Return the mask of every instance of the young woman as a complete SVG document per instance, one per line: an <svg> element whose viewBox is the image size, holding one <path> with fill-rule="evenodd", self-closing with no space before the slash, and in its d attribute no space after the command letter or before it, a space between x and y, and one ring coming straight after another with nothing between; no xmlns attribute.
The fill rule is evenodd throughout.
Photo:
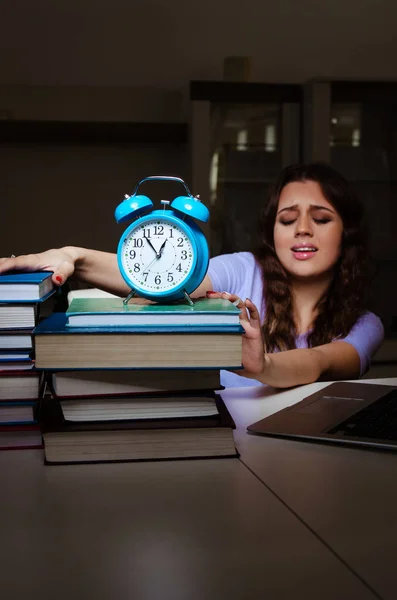
<svg viewBox="0 0 397 600"><path fill-rule="evenodd" d="M371 358L382 342L384 334L380 318L366 311L365 292L368 287L368 259L366 234L362 207L346 180L328 165L319 162L307 165L293 165L283 170L272 188L269 201L260 219L260 238L256 251L217 256L211 259L207 275L193 296L223 297L237 303L241 311L240 319L245 331L243 338L243 371L223 373L222 384L228 386L266 384L278 387L288 387L325 379L329 380L357 378L368 370ZM61 286L72 274L86 283L124 297L130 291L119 273L116 255L78 247L65 247L36 254L0 259L0 273L11 269L28 270L52 270L54 283Z"/></svg>

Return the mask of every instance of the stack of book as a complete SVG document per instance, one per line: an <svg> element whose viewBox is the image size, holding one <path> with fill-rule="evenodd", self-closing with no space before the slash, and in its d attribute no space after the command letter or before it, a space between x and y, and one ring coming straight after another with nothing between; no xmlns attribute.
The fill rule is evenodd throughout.
<svg viewBox="0 0 397 600"><path fill-rule="evenodd" d="M40 430L36 420L36 405L39 398L43 378L41 373L35 370L34 361L32 333L39 320L40 307L55 291L50 272L38 273L13 273L0 275L0 450L42 447L42 440Z"/></svg>
<svg viewBox="0 0 397 600"><path fill-rule="evenodd" d="M220 369L241 369L243 329L239 323L239 310L227 300L196 299L193 308L184 302L166 306L152 303L141 304L133 301L125 306L120 298L74 298L66 313L55 313L40 323L34 331L36 367L51 372L50 394L43 398L40 413L46 463L108 462L108 461L237 456L233 435L234 423L220 396L214 392L220 389Z"/></svg>

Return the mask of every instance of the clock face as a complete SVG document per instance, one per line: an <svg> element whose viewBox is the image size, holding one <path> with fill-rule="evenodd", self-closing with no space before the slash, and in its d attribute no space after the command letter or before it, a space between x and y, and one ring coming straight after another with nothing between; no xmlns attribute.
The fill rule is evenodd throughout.
<svg viewBox="0 0 397 600"><path fill-rule="evenodd" d="M191 275L196 263L196 248L195 243L186 226L177 219L173 218L158 218L145 217L129 227L123 236L119 251L122 268L132 287L138 291L143 291L153 294L170 293L182 287L184 282Z"/></svg>

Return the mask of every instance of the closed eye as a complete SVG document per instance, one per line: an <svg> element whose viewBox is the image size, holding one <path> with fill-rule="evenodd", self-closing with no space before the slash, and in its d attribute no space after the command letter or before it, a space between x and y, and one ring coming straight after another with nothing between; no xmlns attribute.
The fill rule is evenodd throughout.
<svg viewBox="0 0 397 600"><path fill-rule="evenodd" d="M331 219L327 218L323 218L319 219L313 218L313 221L317 224L321 224L319 225L325 224L331 221ZM294 219L290 220L282 220L279 222L283 225L288 226L293 224L296 220L297 219Z"/></svg>
<svg viewBox="0 0 397 600"><path fill-rule="evenodd" d="M331 219L327 218L318 219L314 218L312 219L316 222L314 223L321 224L325 224L331 221Z"/></svg>

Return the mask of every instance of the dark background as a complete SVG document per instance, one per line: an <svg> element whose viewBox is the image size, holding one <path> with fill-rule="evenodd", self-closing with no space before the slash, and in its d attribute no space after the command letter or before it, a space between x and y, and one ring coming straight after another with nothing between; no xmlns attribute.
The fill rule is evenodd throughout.
<svg viewBox="0 0 397 600"><path fill-rule="evenodd" d="M397 251L396 204L397 116L397 10L395 0L299 1L219 1L100 0L0 0L0 256L43 250L50 247L72 244L114 251L123 228L114 222L113 210L140 178L155 174L179 175L211 208L211 226L206 229L213 254L249 248L258 211L266 200L266 187L283 165L296 160L327 159L355 184L366 206L371 226L371 249L376 261L377 275L373 285L373 306L391 332L395 326L397 311L395 307ZM173 198L181 190L155 184L145 191L156 200L162 197ZM312 99L313 81L326 84L318 92L318 106ZM216 157L217 172L209 166Z"/></svg>

